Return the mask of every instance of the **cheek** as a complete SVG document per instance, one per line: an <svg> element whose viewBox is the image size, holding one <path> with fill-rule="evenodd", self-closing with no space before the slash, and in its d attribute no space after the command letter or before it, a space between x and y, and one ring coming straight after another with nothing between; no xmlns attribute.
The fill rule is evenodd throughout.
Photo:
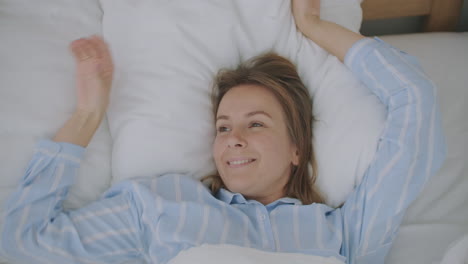
<svg viewBox="0 0 468 264"><path fill-rule="evenodd" d="M265 133L261 135L260 134L252 136L249 142L250 142L250 145L255 146L256 149L258 150L262 150L263 152L267 152L275 148L274 145L274 139L273 135L266 133Z"/></svg>
<svg viewBox="0 0 468 264"><path fill-rule="evenodd" d="M221 155L223 151L223 143L221 138L220 137L216 137L213 143L212 147L212 151L213 157L215 161L216 164L218 164L218 161L221 157Z"/></svg>
<svg viewBox="0 0 468 264"><path fill-rule="evenodd" d="M257 136L256 136L250 139L250 146L258 152L266 159L270 162L272 161L271 159L278 155L278 152L281 151L281 147L279 146L279 142L277 142L277 138L274 135L270 134L265 134Z"/></svg>
<svg viewBox="0 0 468 264"><path fill-rule="evenodd" d="M256 145L258 149L262 151L263 155L268 156L271 162L279 161L280 162L288 158L289 149L290 145L288 144L289 140L286 136L275 134L268 134L263 137L256 139L257 144Z"/></svg>

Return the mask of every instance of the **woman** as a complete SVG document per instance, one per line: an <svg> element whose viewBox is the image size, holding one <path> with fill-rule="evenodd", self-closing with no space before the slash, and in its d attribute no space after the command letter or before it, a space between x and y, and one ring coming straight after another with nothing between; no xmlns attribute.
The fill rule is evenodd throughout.
<svg viewBox="0 0 468 264"><path fill-rule="evenodd" d="M414 58L393 48L380 40L367 38L319 18L319 1L293 0L293 12L298 28L309 38L343 61L379 98L388 107L387 123L380 140L377 152L360 185L341 208L334 209L320 203L320 195L311 188L313 183L307 171L307 163L314 160L311 142L312 121L310 99L293 66L283 58L270 54L256 58L235 70L220 73L213 99L217 133L212 151L219 174L211 177L212 193L200 183L182 175L165 175L156 179L137 179L120 183L108 190L99 201L79 210L64 212L60 206L76 173L84 151L103 117L108 103L113 71L111 57L105 44L99 36L75 41L70 45L77 62L78 96L77 110L52 140L38 142L37 150L18 189L8 202L1 244L2 254L15 261L41 263L109 263L142 260L152 263L166 263L182 250L202 244L232 244L269 251L294 252L335 257L349 263L383 263L397 232L405 210L444 161L445 150L434 86L421 70Z"/></svg>

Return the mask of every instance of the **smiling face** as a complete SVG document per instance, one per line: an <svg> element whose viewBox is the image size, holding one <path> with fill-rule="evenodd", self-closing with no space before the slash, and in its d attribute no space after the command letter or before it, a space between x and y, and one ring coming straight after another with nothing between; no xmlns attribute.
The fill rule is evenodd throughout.
<svg viewBox="0 0 468 264"><path fill-rule="evenodd" d="M227 188L232 192L239 192L247 198L257 200L265 205L285 196L284 187L288 181L291 173L291 165L298 165L297 149L291 141L288 135L286 123L282 108L275 96L267 88L256 85L240 85L230 89L221 100L216 117L217 134L213 147L213 153L216 165L220 176Z"/></svg>

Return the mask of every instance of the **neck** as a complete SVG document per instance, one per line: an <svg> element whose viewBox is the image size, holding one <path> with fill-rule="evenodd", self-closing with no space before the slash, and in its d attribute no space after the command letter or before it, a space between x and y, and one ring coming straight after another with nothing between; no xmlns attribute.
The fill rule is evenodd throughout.
<svg viewBox="0 0 468 264"><path fill-rule="evenodd" d="M267 205L285 196L284 192L276 192L278 193L273 193L268 195L262 196L244 196L248 199L252 199L257 201L263 204L263 205Z"/></svg>

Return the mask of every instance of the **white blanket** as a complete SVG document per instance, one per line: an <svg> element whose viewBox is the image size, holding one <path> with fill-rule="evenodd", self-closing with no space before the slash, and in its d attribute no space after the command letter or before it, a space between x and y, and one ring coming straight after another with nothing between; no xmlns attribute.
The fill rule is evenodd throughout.
<svg viewBox="0 0 468 264"><path fill-rule="evenodd" d="M468 264L468 234L451 244L444 257L441 263L442 264Z"/></svg>
<svg viewBox="0 0 468 264"><path fill-rule="evenodd" d="M408 209L395 241L385 263L390 264L410 263L439 264L444 257L448 260L453 260L459 250L454 241L459 240L461 236L468 234L468 151L468 123L466 118L468 113L468 91L467 87L468 79L467 71L468 65L468 33L432 33L386 36L381 38L387 42L409 53L418 57L425 71L438 87L439 101L442 114L443 126L448 146L448 157L442 169L428 183L421 195ZM464 247L464 255L468 251L468 246ZM449 262L442 263L458 264L463 262ZM463 242L459 242L460 248Z"/></svg>
<svg viewBox="0 0 468 264"><path fill-rule="evenodd" d="M245 248L232 245L201 245L203 246L191 248L178 254L169 264L182 264L193 263L216 264L220 263L227 264L281 264L285 263L292 264L342 264L345 263L333 257L325 257L292 253L285 253L267 252L249 248Z"/></svg>

